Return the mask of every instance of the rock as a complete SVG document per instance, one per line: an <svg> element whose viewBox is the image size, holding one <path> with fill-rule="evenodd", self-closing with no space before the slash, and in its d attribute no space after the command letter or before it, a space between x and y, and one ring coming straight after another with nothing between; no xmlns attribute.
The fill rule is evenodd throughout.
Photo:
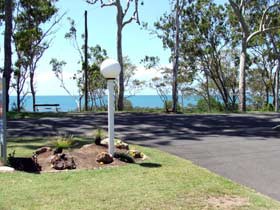
<svg viewBox="0 0 280 210"><path fill-rule="evenodd" d="M143 153L139 152L141 151L135 150L129 150L128 154L135 158L143 158Z"/></svg>
<svg viewBox="0 0 280 210"><path fill-rule="evenodd" d="M53 168L57 170L74 169L76 169L76 164L73 157L69 155L64 153L59 153L61 154L56 154L52 157L51 162Z"/></svg>
<svg viewBox="0 0 280 210"><path fill-rule="evenodd" d="M96 145L93 144L88 144L84 145L80 148L83 149L87 149L92 147Z"/></svg>
<svg viewBox="0 0 280 210"><path fill-rule="evenodd" d="M98 163L109 164L113 162L113 158L109 153L105 152L103 152L99 153L96 157L96 160Z"/></svg>
<svg viewBox="0 0 280 210"><path fill-rule="evenodd" d="M37 155L50 151L51 151L53 150L49 147L42 147L38 149L35 151L36 156Z"/></svg>
<svg viewBox="0 0 280 210"><path fill-rule="evenodd" d="M59 154L63 152L63 148L59 147L60 148L56 148L53 153L55 156L55 154Z"/></svg>
<svg viewBox="0 0 280 210"><path fill-rule="evenodd" d="M101 140L101 145L106 145L107 147L109 140L109 138L104 138L106 139Z"/></svg>
<svg viewBox="0 0 280 210"><path fill-rule="evenodd" d="M115 144L116 148L120 149L129 150L129 145L123 142L120 144L116 144L116 146Z"/></svg>
<svg viewBox="0 0 280 210"><path fill-rule="evenodd" d="M129 150L129 145L121 140L119 139L115 139L115 142L114 143L116 148L121 149ZM103 139L101 142L101 145L106 145L107 147L109 140L109 138L105 138L107 139Z"/></svg>
<svg viewBox="0 0 280 210"><path fill-rule="evenodd" d="M121 149L129 150L129 145L121 140L120 139L116 139L118 140L115 140L115 144L116 148Z"/></svg>
<svg viewBox="0 0 280 210"><path fill-rule="evenodd" d="M0 166L0 173L10 173L15 172L15 169L11 167L5 166Z"/></svg>

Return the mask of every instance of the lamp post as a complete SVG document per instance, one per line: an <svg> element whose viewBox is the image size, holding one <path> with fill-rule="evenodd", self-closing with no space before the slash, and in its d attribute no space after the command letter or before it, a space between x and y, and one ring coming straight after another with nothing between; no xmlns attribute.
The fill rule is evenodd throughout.
<svg viewBox="0 0 280 210"><path fill-rule="evenodd" d="M121 69L120 68L120 64L116 61L112 59L107 59L101 63L101 74L107 79L108 97L108 132L109 136L108 149L109 154L114 155L115 148L114 147L114 106L114 81L119 75Z"/></svg>

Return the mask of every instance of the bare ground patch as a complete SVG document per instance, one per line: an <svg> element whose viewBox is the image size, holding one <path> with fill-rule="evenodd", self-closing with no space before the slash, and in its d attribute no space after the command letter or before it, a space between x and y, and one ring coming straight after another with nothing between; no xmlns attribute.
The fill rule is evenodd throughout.
<svg viewBox="0 0 280 210"><path fill-rule="evenodd" d="M249 206L250 203L249 202L248 198L245 198L237 196L232 196L224 195L226 196L216 197L210 197L207 199L207 203L209 207L216 209L227 210L231 210L235 209L239 207L245 206Z"/></svg>

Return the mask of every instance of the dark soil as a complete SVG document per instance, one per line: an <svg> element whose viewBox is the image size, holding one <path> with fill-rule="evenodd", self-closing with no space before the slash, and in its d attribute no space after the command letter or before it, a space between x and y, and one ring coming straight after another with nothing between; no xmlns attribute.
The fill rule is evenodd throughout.
<svg viewBox="0 0 280 210"><path fill-rule="evenodd" d="M41 167L40 166L33 158L15 157L11 157L10 159L9 157L9 162L10 166L14 168L16 170L28 172L35 173L37 173L41 171Z"/></svg>

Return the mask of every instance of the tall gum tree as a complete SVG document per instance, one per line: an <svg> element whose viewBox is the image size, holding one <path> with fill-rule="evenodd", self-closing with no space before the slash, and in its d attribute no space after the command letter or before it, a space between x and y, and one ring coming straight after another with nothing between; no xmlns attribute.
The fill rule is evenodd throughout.
<svg viewBox="0 0 280 210"><path fill-rule="evenodd" d="M245 71L247 59L247 52L248 46L251 40L256 36L263 33L268 32L279 29L280 25L270 25L271 21L270 12L273 8L280 7L279 1L275 1L270 4L268 0L264 1L255 1L253 2L249 0L229 0L230 5L237 20L239 24L241 31L242 38L241 39L241 49L239 67L239 112L246 112L246 75ZM256 23L259 22L258 26L252 22ZM251 20L247 17L250 16ZM254 3L256 5L250 5Z"/></svg>
<svg viewBox="0 0 280 210"><path fill-rule="evenodd" d="M4 87L5 92L2 94L5 94L6 102L5 107L6 105L6 111L10 110L9 109L9 90L11 77L12 71L12 50L11 46L12 34L12 21L13 17L12 13L13 9L13 1L11 0L5 0L4 11L5 9L5 14L4 18L5 22L4 44L4 68L3 77L5 80L5 84L4 82L5 88Z"/></svg>
<svg viewBox="0 0 280 210"><path fill-rule="evenodd" d="M125 1L119 0L109 0L105 2L106 1L100 0L86 0L87 3L92 4L100 3L102 9L104 7L109 7L111 6L116 7L117 13L116 17L117 27L117 51L118 61L120 65L121 69L119 77L118 98L118 104L117 106L118 110L122 111L124 107L124 66L123 62L122 43L122 31L125 26L129 24L133 21L137 21L135 22L140 25L139 14L138 9L139 9L139 0L129 0ZM130 17L126 17L131 13L128 11L133 10L132 14ZM143 5L143 1L140 4ZM122 2L127 2L125 3Z"/></svg>
<svg viewBox="0 0 280 210"><path fill-rule="evenodd" d="M151 31L156 34L157 37L161 39L164 47L170 49L171 53L170 59L173 65L171 75L172 73L172 112L177 112L178 104L178 78L180 75L179 69L180 69L182 65L181 58L181 53L182 43L187 40L183 38L186 36L187 32L182 29L182 20L185 15L183 12L186 5L191 4L192 0L170 0L171 8L170 13L164 13L157 22L154 23L155 30Z"/></svg>
<svg viewBox="0 0 280 210"><path fill-rule="evenodd" d="M14 39L18 55L21 54L21 62L29 72L30 86L31 93L32 95L33 111L35 111L36 97L35 99L36 92L34 83L35 71L37 69L37 65L39 61L42 57L45 51L49 48L50 40L47 40L48 36L52 34L52 30L55 25L61 20L64 14L59 17L55 17L58 11L58 10L55 6L56 0L39 0L35 1L25 0L19 0L17 8L18 8L18 13L15 19L16 27L16 31L14 35ZM46 23L50 23L47 27L43 27ZM54 20L51 18L54 17L56 18ZM52 22L49 20L53 20Z"/></svg>

